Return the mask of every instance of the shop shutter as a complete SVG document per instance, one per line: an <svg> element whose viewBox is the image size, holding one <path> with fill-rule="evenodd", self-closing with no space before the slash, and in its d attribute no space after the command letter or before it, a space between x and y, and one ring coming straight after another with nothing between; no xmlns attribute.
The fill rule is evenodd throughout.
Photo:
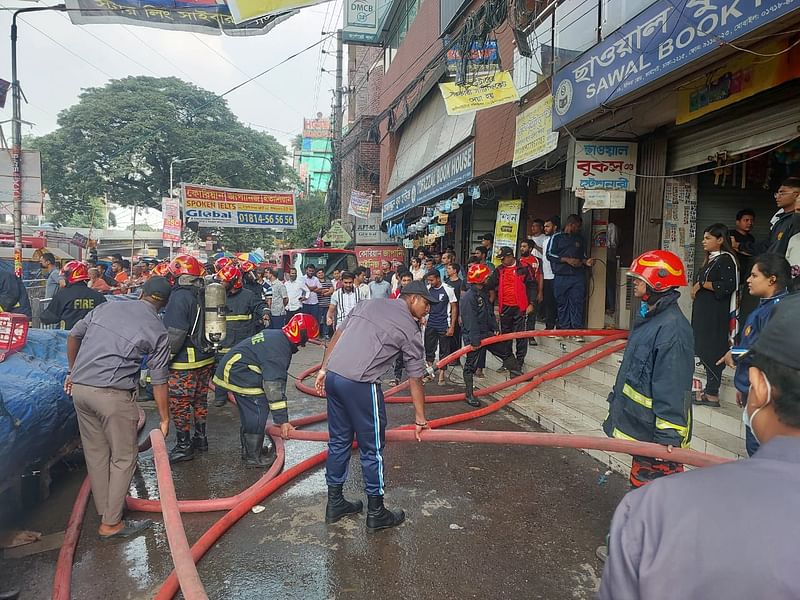
<svg viewBox="0 0 800 600"><path fill-rule="evenodd" d="M737 118L725 118L720 114L720 120L706 126L689 129L684 133L670 139L668 169L670 173L676 173L710 162L718 153L727 152L729 156L770 146L797 137L800 130L800 114L797 97L751 111L736 110Z"/></svg>

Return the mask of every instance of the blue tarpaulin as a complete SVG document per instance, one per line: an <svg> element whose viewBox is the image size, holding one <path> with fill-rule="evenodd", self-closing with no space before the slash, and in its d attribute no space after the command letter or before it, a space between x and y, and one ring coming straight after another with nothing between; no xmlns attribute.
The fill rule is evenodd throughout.
<svg viewBox="0 0 800 600"><path fill-rule="evenodd" d="M72 399L62 389L67 370L66 343L68 331L29 329L26 346L0 363L0 458L0 482L20 474L26 466L46 461L68 442L78 435L77 421Z"/></svg>

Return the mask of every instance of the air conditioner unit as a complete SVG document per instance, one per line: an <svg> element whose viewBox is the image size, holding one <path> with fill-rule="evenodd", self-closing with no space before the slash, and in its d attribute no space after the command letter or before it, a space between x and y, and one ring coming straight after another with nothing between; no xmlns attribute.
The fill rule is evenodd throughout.
<svg viewBox="0 0 800 600"><path fill-rule="evenodd" d="M631 301L633 294L633 279L625 274L629 271L629 267L619 267L618 272L617 281L620 283L617 288L617 300L616 304L617 310L617 327L621 329L630 329L632 317L631 312Z"/></svg>

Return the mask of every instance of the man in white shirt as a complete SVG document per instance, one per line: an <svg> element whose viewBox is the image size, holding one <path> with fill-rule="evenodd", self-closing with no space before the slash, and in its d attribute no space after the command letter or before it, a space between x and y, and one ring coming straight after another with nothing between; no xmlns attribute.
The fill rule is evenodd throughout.
<svg viewBox="0 0 800 600"><path fill-rule="evenodd" d="M548 237L544 231L544 221L541 219L534 219L531 228L531 234L530 238L536 243L532 253L543 262L544 260L544 255L543 250Z"/></svg>
<svg viewBox="0 0 800 600"><path fill-rule="evenodd" d="M302 280L309 293L303 301L302 312L309 314L315 318L318 322L320 321L319 302L317 292L321 290L321 281L315 276L316 268L313 264L306 264L306 272Z"/></svg>
<svg viewBox="0 0 800 600"><path fill-rule="evenodd" d="M285 282L285 286L288 298L288 303L286 304L287 316L287 321L301 311L303 299L307 297L309 293L308 289L302 281L297 279L297 268L291 268L289 272L289 279Z"/></svg>
<svg viewBox="0 0 800 600"><path fill-rule="evenodd" d="M329 327L339 328L358 302L364 299L359 289L355 287L353 274L345 271L341 275L341 287L332 294L326 317L326 322Z"/></svg>
<svg viewBox="0 0 800 600"><path fill-rule="evenodd" d="M371 299L371 291L366 281L367 279L367 268L360 266L354 270L354 284L360 295L361 299Z"/></svg>
<svg viewBox="0 0 800 600"><path fill-rule="evenodd" d="M545 258L541 261L542 265L543 279L543 300L540 304L540 317L545 321L545 329L555 329L557 317L557 306L554 293L554 274L550 261ZM548 249L553 237L558 231L560 224L560 218L556 215L545 221L543 230L545 237L542 246L542 253L546 258ZM539 241L534 236L534 241L539 245Z"/></svg>

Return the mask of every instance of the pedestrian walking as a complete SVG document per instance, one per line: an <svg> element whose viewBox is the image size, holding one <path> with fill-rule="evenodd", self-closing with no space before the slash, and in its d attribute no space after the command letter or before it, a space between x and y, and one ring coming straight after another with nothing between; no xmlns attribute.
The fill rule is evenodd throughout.
<svg viewBox="0 0 800 600"><path fill-rule="evenodd" d="M327 323L327 315L334 289L333 282L327 278L323 267L316 270L316 276L320 283L320 287L317 293L320 319L319 318L320 334L323 340L328 341L333 333L332 328Z"/></svg>
<svg viewBox="0 0 800 600"><path fill-rule="evenodd" d="M59 324L62 330L71 330L76 323L82 319L98 305L106 302L106 298L99 292L88 287L89 271L85 263L78 261L68 261L61 270L61 276L65 283L65 287L58 290L44 311L40 315L41 322L48 325L53 324Z"/></svg>
<svg viewBox="0 0 800 600"><path fill-rule="evenodd" d="M170 410L176 432L176 443L170 453L170 463L194 459L194 449L204 450L208 449L206 431L209 384L215 361L214 351L205 348L203 337L204 333L199 325L201 320L204 269L197 259L190 255L178 255L170 265L170 271L176 281L162 317L169 334L171 358L169 368ZM191 433L192 420L194 421L194 440Z"/></svg>
<svg viewBox="0 0 800 600"><path fill-rule="evenodd" d="M359 302L365 299L361 295L361 291L355 285L355 276L351 273L346 271L341 274L341 287L332 294L329 308L326 317L326 321L328 325L336 329L340 328L348 316Z"/></svg>
<svg viewBox="0 0 800 600"><path fill-rule="evenodd" d="M32 313L30 301L27 290L24 285L21 279L17 277L10 271L0 270L0 312L7 312L19 314L24 314L30 320L32 317Z"/></svg>
<svg viewBox="0 0 800 600"><path fill-rule="evenodd" d="M383 452L385 444L386 413L380 378L394 362L397 355L402 353L409 378L410 392L415 412L415 434L418 440L422 431L428 427L425 411L425 396L422 377L425 372L424 350L418 324L436 301L422 282L414 281L404 287L398 300L378 299L360 303L354 308L343 327L339 328L327 348L315 381L316 390L326 394L329 436L326 476L328 495L326 510L326 523L334 523L346 515L362 512L362 501L350 502L343 497L342 489L346 480L355 432L358 438L362 470L368 502L367 530L371 532L400 525L406 517L403 510L389 511L384 504L384 475Z"/></svg>
<svg viewBox="0 0 800 600"><path fill-rule="evenodd" d="M164 278L154 276L143 285L141 300L135 301L102 303L89 313L73 327L67 340L68 371L64 386L66 393L72 395L78 420L79 430L95 507L101 518L98 534L101 540L132 537L153 525L151 520L140 521L123 520L125 500L136 465L138 450L137 432L138 413L136 398L141 364L146 359L160 421L158 425L165 438L169 431L168 388L170 344L168 332L158 315L170 297L170 286Z"/></svg>
<svg viewBox="0 0 800 600"><path fill-rule="evenodd" d="M611 526L609 553L600 585L599 600L706 600L710 598L790 600L800 599L800 571L797 567L796 551L800 530L796 507L800 505L800 336L786 334L796 331L800 316L800 297L792 295L782 300L750 350L750 387L745 418L762 445L751 460L739 460L663 478L626 495L617 508Z"/></svg>
<svg viewBox="0 0 800 600"><path fill-rule="evenodd" d="M276 460L270 443L265 444L267 419L271 411L274 424L280 426L282 438L286 438L294 428L289 422L288 405L286 390L289 369L293 354L310 339L318 338L319 326L315 319L309 315L301 313L292 317L282 329L265 329L239 342L228 352L218 366L213 380L216 387L233 393L240 416L240 439L242 451L241 455L247 468L267 468Z"/></svg>
<svg viewBox="0 0 800 600"><path fill-rule="evenodd" d="M718 365L718 359L726 353L735 334L736 316L736 300L735 295L739 281L737 264L730 245L727 228L721 222L705 228L702 244L706 254L706 258L696 277L691 293L693 301L692 310L692 327L694 331L695 354L703 364L706 374L706 383L703 391L695 401L696 404L720 408L719 393L724 364Z"/></svg>
<svg viewBox="0 0 800 600"><path fill-rule="evenodd" d="M452 287L443 285L438 270L432 269L426 276L430 296L437 301L430 307L430 313L424 329L424 337L425 357L428 367L432 367L436 358L437 348L440 360L450 353L453 343L453 338L458 317L458 307L456 298ZM439 386L445 383L445 369L440 369L438 377Z"/></svg>
<svg viewBox="0 0 800 600"><path fill-rule="evenodd" d="M480 348L481 342L497 332L497 324L485 285L491 274L487 266L478 263L474 263L469 266L467 273L468 286L461 300L461 315L463 326L463 344L471 346L471 350L467 353L462 373L465 386L465 400L470 406L479 407L481 402L474 397L474 376L478 367L481 355L485 355L487 348ZM511 341L488 345L488 350L502 361L503 367L514 376L521 375L520 367L513 355Z"/></svg>

